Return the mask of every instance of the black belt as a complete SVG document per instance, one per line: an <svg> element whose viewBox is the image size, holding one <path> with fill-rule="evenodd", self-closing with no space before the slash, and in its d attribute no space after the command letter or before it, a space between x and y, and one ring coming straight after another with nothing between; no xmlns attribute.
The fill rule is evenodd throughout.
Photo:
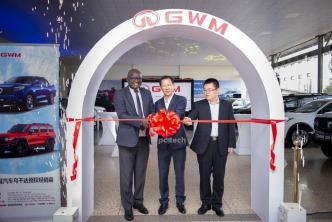
<svg viewBox="0 0 332 222"><path fill-rule="evenodd" d="M218 140L218 136L211 136L210 139L212 141L217 141Z"/></svg>

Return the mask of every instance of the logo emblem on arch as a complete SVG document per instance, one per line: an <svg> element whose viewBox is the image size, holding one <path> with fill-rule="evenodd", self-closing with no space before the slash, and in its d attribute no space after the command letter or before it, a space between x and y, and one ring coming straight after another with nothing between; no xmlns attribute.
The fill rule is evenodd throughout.
<svg viewBox="0 0 332 222"><path fill-rule="evenodd" d="M152 10L144 10L139 12L133 17L132 22L135 27L140 28L152 27L158 24L160 20L160 17L158 13Z"/></svg>

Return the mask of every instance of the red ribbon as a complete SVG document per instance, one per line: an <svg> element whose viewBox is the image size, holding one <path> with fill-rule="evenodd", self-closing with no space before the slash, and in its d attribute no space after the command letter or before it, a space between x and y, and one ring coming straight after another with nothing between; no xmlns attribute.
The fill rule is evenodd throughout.
<svg viewBox="0 0 332 222"><path fill-rule="evenodd" d="M73 145L74 155L74 162L72 168L72 175L70 176L71 180L71 181L76 180L77 176L78 157L76 153L76 149L78 137L81 125L81 121L76 121L74 133Z"/></svg>
<svg viewBox="0 0 332 222"><path fill-rule="evenodd" d="M154 115L150 114L147 119L150 121L150 128L159 135L166 137L172 136L176 133L180 126L182 122L179 117L175 112L171 111L167 112L164 108ZM273 172L276 169L275 160L276 155L274 150L276 141L277 133L277 123L285 121L284 120L272 119L260 119L254 118L252 119L226 120L192 120L187 122L208 123L253 123L266 124L271 125L273 141L270 147L270 168ZM137 122L145 120L140 118L130 119L101 118L88 117L86 118L66 118L67 122L76 122L75 126L73 143L74 155L74 162L72 166L72 170L71 181L76 180L77 176L78 157L76 153L76 149L77 141L82 120L83 121L120 121L124 122L133 121ZM154 135L150 130L150 135Z"/></svg>

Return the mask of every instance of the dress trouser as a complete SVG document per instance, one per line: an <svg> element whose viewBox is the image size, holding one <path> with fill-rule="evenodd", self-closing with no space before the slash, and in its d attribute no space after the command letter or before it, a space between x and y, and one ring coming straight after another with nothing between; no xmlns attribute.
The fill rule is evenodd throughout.
<svg viewBox="0 0 332 222"><path fill-rule="evenodd" d="M186 147L176 149L172 149L172 148L169 144L158 147L158 158L159 180L159 184L160 198L159 200L161 204L166 204L169 200L169 191L168 180L170 161L173 156L173 162L175 174L176 178L175 177L176 185L175 183L176 201L178 203L184 203L185 199L185 186L184 173L185 169L186 151Z"/></svg>
<svg viewBox="0 0 332 222"><path fill-rule="evenodd" d="M224 190L224 182L225 168L227 159L227 155L220 155L218 148L218 141L214 141L210 140L209 144L205 152L202 154L197 155L199 165L200 181L200 197L203 204L211 204L216 207L222 207L222 198ZM213 187L211 193L211 185L210 183L211 173L213 177Z"/></svg>
<svg viewBox="0 0 332 222"><path fill-rule="evenodd" d="M143 197L147 166L149 154L149 145L148 141L146 137L140 137L138 142L135 147L131 147L119 146L119 154L120 176L120 186L121 200L123 208L127 210L131 209L134 203L139 204L143 204ZM134 194L133 191L133 179L134 181Z"/></svg>

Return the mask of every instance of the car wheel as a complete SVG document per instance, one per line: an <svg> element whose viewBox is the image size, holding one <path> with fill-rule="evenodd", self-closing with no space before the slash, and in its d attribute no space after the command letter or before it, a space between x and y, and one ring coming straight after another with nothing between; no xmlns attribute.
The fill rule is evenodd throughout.
<svg viewBox="0 0 332 222"><path fill-rule="evenodd" d="M45 150L48 152L53 152L54 150L54 142L55 144L54 140L50 139L47 141L46 147L45 145Z"/></svg>
<svg viewBox="0 0 332 222"><path fill-rule="evenodd" d="M48 103L49 104L54 104L54 94L52 93L50 94L49 95L47 99Z"/></svg>
<svg viewBox="0 0 332 222"><path fill-rule="evenodd" d="M321 149L323 153L326 157L332 158L332 146L331 148L332 144L330 143L324 143L321 145Z"/></svg>
<svg viewBox="0 0 332 222"><path fill-rule="evenodd" d="M19 156L24 156L28 154L29 150L29 149L28 145L24 142L19 142L16 147L16 154Z"/></svg>
<svg viewBox="0 0 332 222"><path fill-rule="evenodd" d="M34 99L32 94L28 94L25 100L22 108L25 110L32 110L34 107Z"/></svg>
<svg viewBox="0 0 332 222"><path fill-rule="evenodd" d="M305 147L310 141L309 132L311 131L307 128L301 127L299 127L299 136L303 138L303 147ZM292 146L293 146L293 142L297 135L297 128L295 127L288 133L287 142Z"/></svg>

